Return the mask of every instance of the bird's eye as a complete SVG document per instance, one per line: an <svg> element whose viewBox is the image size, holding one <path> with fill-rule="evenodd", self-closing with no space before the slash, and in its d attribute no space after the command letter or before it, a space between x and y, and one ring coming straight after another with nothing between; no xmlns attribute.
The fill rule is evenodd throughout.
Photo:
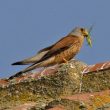
<svg viewBox="0 0 110 110"><path fill-rule="evenodd" d="M83 28L79 29L82 31L80 32L84 32L84 29Z"/></svg>

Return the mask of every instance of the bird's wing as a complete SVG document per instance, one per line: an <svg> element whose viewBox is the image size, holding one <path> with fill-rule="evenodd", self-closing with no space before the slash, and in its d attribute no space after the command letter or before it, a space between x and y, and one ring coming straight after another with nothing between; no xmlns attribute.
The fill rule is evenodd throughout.
<svg viewBox="0 0 110 110"><path fill-rule="evenodd" d="M69 36L67 37L65 37L60 40L52 46L44 56L38 61L37 61L33 64L20 72L20 73L23 72L21 73L27 72L41 66L44 61L45 63L45 61L50 59L53 60L54 60L54 56L60 53L61 52L62 52L67 49L73 45L77 42L77 39L73 38L75 37ZM41 51L45 52L43 51L47 48L43 49L39 52L43 52Z"/></svg>
<svg viewBox="0 0 110 110"><path fill-rule="evenodd" d="M24 60L13 63L12 65L22 65L31 64L36 62L40 60L49 50L50 49L54 46L52 45L50 46L45 48L41 50L34 56L24 59Z"/></svg>
<svg viewBox="0 0 110 110"><path fill-rule="evenodd" d="M73 45L77 42L78 42L78 41L77 37L71 36L72 35L68 36L67 36L63 38L53 45L52 48L50 48L48 52L37 62L35 63L38 63L47 59L57 54L58 54L63 51L67 49Z"/></svg>
<svg viewBox="0 0 110 110"><path fill-rule="evenodd" d="M50 50L54 45L52 45L47 47L45 48L44 48L39 51L38 52L37 54L42 52Z"/></svg>
<svg viewBox="0 0 110 110"><path fill-rule="evenodd" d="M65 50L66 49L67 49L72 45L74 45L77 41L77 37L74 37L70 35L71 36L65 37L63 38L53 45L52 45L41 50L34 56L23 60L21 61L16 62L11 65L23 65L35 63L38 63L45 60L45 59L49 59L48 58L57 54Z"/></svg>

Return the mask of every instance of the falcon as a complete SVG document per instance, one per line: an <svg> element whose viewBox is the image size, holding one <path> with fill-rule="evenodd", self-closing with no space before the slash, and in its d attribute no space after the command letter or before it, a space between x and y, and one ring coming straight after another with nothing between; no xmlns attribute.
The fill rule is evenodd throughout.
<svg viewBox="0 0 110 110"><path fill-rule="evenodd" d="M88 30L85 28L79 27L74 28L67 36L66 36L62 38L57 42L54 44L39 51L36 55L29 58L24 59L24 60L13 63L12 65L24 65L31 64L30 66L23 70L22 70L9 78L9 79L13 79L12 78L20 76L23 73L25 73L32 70L37 68L44 67L52 66L52 65L64 63L72 59L80 50L84 41L84 39L85 37L87 41L90 46L92 46L90 34L89 30Z"/></svg>

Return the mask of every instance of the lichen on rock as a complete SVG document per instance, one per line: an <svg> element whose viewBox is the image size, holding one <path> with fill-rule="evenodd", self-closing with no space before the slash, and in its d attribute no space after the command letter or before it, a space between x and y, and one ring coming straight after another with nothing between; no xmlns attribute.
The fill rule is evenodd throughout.
<svg viewBox="0 0 110 110"><path fill-rule="evenodd" d="M46 68L46 70L42 72L30 73L22 76L18 78L15 78L11 80L7 80L6 79L7 83L3 81L2 81L0 89L0 109L6 109L6 110L18 107L26 107L29 109L30 107L30 109L35 107L36 109L34 110L39 110L45 108L46 106L50 106L51 102L59 101L63 102L61 105L66 106L66 103L64 105L64 102L69 102L72 107L76 105L76 104L80 105L80 99L78 102L73 100L74 101L68 101L68 99L62 99L62 97L66 97L75 95L76 94L80 94L90 92L102 91L103 90L110 89L110 73L110 69L103 70L99 71L95 71L87 74L82 74L83 69L88 66L87 65L87 64L77 60L72 60L68 62L69 63L58 65L60 66L49 68L51 67ZM2 83L6 85L4 85L2 87ZM32 106L30 106L30 103L32 103ZM72 103L73 102L74 105L71 105Z"/></svg>

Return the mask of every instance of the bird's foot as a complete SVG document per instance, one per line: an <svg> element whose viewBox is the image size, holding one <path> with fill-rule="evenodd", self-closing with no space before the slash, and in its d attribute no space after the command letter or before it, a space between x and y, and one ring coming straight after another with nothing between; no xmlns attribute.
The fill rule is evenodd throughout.
<svg viewBox="0 0 110 110"><path fill-rule="evenodd" d="M68 59L67 61L64 57L63 60L63 62L66 63L68 63Z"/></svg>

